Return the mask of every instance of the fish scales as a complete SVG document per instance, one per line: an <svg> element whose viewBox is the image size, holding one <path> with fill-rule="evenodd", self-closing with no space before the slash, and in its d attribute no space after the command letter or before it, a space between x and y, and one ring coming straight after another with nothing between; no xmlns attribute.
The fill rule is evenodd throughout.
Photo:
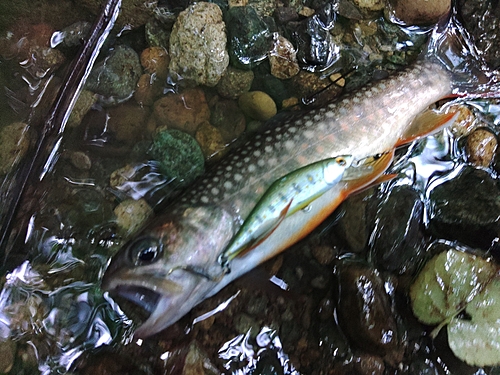
<svg viewBox="0 0 500 375"><path fill-rule="evenodd" d="M257 135L237 152L230 155L206 175L195 188L183 196L182 201L191 205L220 204L244 220L252 210L253 206L277 178L288 174L305 165L340 155L349 154L358 160L372 155L390 150L401 136L408 123L428 106L451 93L451 80L448 72L439 63L423 62L399 72L385 80L369 84L356 92L328 106L313 110L298 118L286 122Z"/></svg>

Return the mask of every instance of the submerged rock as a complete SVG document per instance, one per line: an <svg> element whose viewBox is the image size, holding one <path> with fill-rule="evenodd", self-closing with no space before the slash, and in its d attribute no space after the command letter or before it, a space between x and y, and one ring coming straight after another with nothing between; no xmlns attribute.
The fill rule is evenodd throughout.
<svg viewBox="0 0 500 375"><path fill-rule="evenodd" d="M127 199L119 204L114 210L116 217L116 222L119 228L124 232L128 234L131 234L137 231L145 222L149 218L153 215L153 210L144 199L135 200L131 199Z"/></svg>
<svg viewBox="0 0 500 375"><path fill-rule="evenodd" d="M217 128L212 125L208 121L201 124L196 131L195 138L199 144L202 151L204 155L206 160L215 158L219 159L221 155L222 156L221 152L225 149L225 143L221 133Z"/></svg>
<svg viewBox="0 0 500 375"><path fill-rule="evenodd" d="M219 130L226 144L230 144L240 136L245 131L246 123L245 118L243 113L234 100L219 100L214 106L211 113L210 122L212 124Z"/></svg>
<svg viewBox="0 0 500 375"><path fill-rule="evenodd" d="M437 23L440 19L448 14L451 8L451 0L436 0L432 1L424 0L391 0L390 3L391 4L394 16L399 20L408 25L429 25Z"/></svg>
<svg viewBox="0 0 500 375"><path fill-rule="evenodd" d="M245 92L247 92L250 90L254 77L253 71L249 70L243 70L237 69L229 65L225 73L222 77L217 86L217 92L223 97L229 99L235 99Z"/></svg>
<svg viewBox="0 0 500 375"><path fill-rule="evenodd" d="M123 45L119 45L102 61L96 65L89 76L86 85L86 89L94 92L102 96L101 101L105 104L113 104L123 102L132 96L136 88L137 83L142 73L142 70L138 54L130 47Z"/></svg>
<svg viewBox="0 0 500 375"><path fill-rule="evenodd" d="M166 78L168 74L169 65L170 61L170 57L166 49L162 47L149 47L142 51L140 58L141 64L144 69L146 73L153 74L162 79Z"/></svg>
<svg viewBox="0 0 500 375"><path fill-rule="evenodd" d="M269 54L269 61L271 68L271 74L280 79L287 79L292 77L299 73L300 70L296 56L297 52L290 41L281 36L277 36L274 41L274 46L272 50Z"/></svg>
<svg viewBox="0 0 500 375"><path fill-rule="evenodd" d="M277 111L276 104L270 96L264 92L260 91L251 91L253 92L248 92L241 95L238 102L240 108L245 114L250 117L257 120L265 121L276 115Z"/></svg>
<svg viewBox="0 0 500 375"><path fill-rule="evenodd" d="M487 249L500 232L500 193L498 182L490 176L488 172L470 167L464 167L456 177L450 180L444 175L442 183L436 186L429 194L430 204L429 214L430 222L430 229L438 236L461 241L472 246Z"/></svg>
<svg viewBox="0 0 500 375"><path fill-rule="evenodd" d="M165 126L169 128L180 130L191 135L194 135L198 126L202 123L210 120L210 112L204 92L199 88L185 90L185 91L179 94L169 94L155 102L154 107L154 112L155 118L159 126Z"/></svg>
<svg viewBox="0 0 500 375"><path fill-rule="evenodd" d="M340 292L338 308L338 315L340 326L353 345L369 353L381 356L388 362L394 364L401 360L404 353L404 347L401 342L395 317L391 307L391 301L385 290L385 283L378 272L360 263L346 262L340 266L339 277Z"/></svg>
<svg viewBox="0 0 500 375"><path fill-rule="evenodd" d="M477 129L470 134L467 138L466 145L465 147L468 161L474 165L480 167L488 167L492 162L496 152L498 144L496 136L490 131L486 129Z"/></svg>
<svg viewBox="0 0 500 375"><path fill-rule="evenodd" d="M229 63L229 56L226 50L227 39L221 10L216 4L203 2L199 2L180 13L173 27L170 39L170 70L178 74L185 79L192 80L199 84L206 85L211 87L217 84Z"/></svg>
<svg viewBox="0 0 500 375"><path fill-rule="evenodd" d="M168 178L172 178L187 184L191 182L197 177L203 173L204 169L204 156L197 141L191 136L178 130L164 130L159 132L155 135L150 153L153 158L160 163L160 169Z"/></svg>
<svg viewBox="0 0 500 375"><path fill-rule="evenodd" d="M19 122L17 122L0 129L0 176L9 172L14 169L28 150L30 142L29 134L28 132L29 128L27 124Z"/></svg>
<svg viewBox="0 0 500 375"><path fill-rule="evenodd" d="M226 14L225 19L228 30L229 53L231 62L235 67L243 69L251 69L266 58L268 52L271 48L272 44L272 37L268 26L251 6L231 7Z"/></svg>
<svg viewBox="0 0 500 375"><path fill-rule="evenodd" d="M371 251L378 268L392 272L401 273L411 270L418 265L417 261L422 254L423 250L423 235L421 230L423 219L424 204L421 200L418 192L409 186L401 186L393 189L387 197L381 204L377 216L378 220L375 228L371 236Z"/></svg>

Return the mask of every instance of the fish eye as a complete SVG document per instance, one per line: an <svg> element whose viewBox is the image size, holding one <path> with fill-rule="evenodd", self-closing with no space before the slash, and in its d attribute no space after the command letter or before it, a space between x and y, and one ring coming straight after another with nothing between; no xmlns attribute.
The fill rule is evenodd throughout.
<svg viewBox="0 0 500 375"><path fill-rule="evenodd" d="M143 237L139 238L129 245L129 254L130 260L134 265L138 266L140 265L151 264L159 260L162 252L162 247L158 240L154 238L150 237Z"/></svg>
<svg viewBox="0 0 500 375"><path fill-rule="evenodd" d="M345 166L347 164L346 160L342 157L338 157L336 160L339 165L341 166Z"/></svg>

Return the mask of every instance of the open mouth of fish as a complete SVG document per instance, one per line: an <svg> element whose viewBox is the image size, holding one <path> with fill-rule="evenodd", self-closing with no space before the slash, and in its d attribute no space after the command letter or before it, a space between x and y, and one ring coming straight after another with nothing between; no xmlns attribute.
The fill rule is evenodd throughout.
<svg viewBox="0 0 500 375"><path fill-rule="evenodd" d="M147 320L156 308L161 297L161 294L145 287L129 285L119 285L109 294L116 300L127 315L140 315L141 320Z"/></svg>

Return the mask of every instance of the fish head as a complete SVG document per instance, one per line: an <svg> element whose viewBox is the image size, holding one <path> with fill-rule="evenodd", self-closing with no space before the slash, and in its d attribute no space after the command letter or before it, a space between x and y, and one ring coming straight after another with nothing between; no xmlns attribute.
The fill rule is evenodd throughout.
<svg viewBox="0 0 500 375"><path fill-rule="evenodd" d="M102 289L109 292L112 297L122 298L134 303L150 314L146 321L135 331L135 337L147 337L164 329L179 319L205 298L208 293L219 283L224 274L224 270L218 260L221 251L234 234L234 221L227 211L210 205L201 207L182 207L159 217L129 242L114 256L105 273L102 283Z"/></svg>

